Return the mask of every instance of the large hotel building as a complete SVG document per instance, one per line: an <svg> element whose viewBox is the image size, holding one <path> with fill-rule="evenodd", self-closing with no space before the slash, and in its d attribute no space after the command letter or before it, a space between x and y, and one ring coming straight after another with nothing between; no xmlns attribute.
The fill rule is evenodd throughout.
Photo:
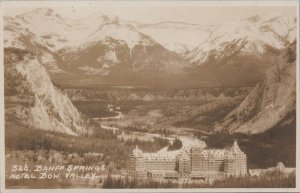
<svg viewBox="0 0 300 193"><path fill-rule="evenodd" d="M238 145L237 141L234 141L232 147L225 149L210 149L206 148L206 144L202 142L198 144L189 146L176 151L166 151L154 153L145 153L136 146L131 155L130 156L128 174L132 177L142 179L152 179L156 180L173 179L200 180L211 182L217 179L221 179L230 176L238 176L247 174L247 157L244 152L242 152Z"/></svg>

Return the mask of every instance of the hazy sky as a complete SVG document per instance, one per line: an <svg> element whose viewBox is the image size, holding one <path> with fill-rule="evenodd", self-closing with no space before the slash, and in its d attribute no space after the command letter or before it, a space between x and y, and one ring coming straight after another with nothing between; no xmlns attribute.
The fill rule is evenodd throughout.
<svg viewBox="0 0 300 193"><path fill-rule="evenodd" d="M68 7L60 7L46 4L46 6L52 9L63 17L74 18L80 18L87 17L95 12L112 15L117 15L123 20L130 20L151 23L165 21L177 21L202 24L207 25L223 23L225 21L236 20L246 18L255 15L259 15L263 17L268 17L276 15L288 15L296 17L297 13L296 6L286 6L285 4L278 6L269 6L258 4L251 4L248 6L241 5L237 6L235 4L223 6L217 5L218 6L196 4L198 5L184 5L178 6L163 4L159 6L157 4L151 4L147 6L143 6L142 4L130 6L125 6L115 3L111 5L103 4L104 5L98 4L94 6L89 4L79 7L77 6L73 7L71 3ZM17 3L14 7L8 6L4 7L4 15L14 16L26 12L30 11L39 7L45 7L45 5L34 5L35 7L28 5L20 7Z"/></svg>

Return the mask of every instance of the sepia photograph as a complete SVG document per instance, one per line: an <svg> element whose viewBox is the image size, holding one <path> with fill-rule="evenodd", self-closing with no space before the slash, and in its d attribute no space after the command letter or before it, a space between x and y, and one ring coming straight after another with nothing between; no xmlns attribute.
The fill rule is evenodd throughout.
<svg viewBox="0 0 300 193"><path fill-rule="evenodd" d="M299 190L299 179L296 166L298 153L296 136L298 77L298 1L257 1L249 2L226 1L222 2L188 1L149 1L49 2L37 2L15 1L2 3L3 64L1 70L3 81L3 110L3 119L1 172L2 190L59 189L111 191L119 189L129 191L145 190L152 192L167 190L180 191L200 191L229 189L262 189Z"/></svg>

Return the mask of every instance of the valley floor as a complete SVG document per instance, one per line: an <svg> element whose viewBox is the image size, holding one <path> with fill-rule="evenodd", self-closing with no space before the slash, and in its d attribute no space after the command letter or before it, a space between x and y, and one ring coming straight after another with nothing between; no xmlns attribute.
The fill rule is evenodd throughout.
<svg viewBox="0 0 300 193"><path fill-rule="evenodd" d="M105 101L75 101L74 103L80 111L93 118L91 134L81 135L76 137L54 132L32 129L17 123L9 113L6 124L6 187L11 188L44 188L48 187L55 188L80 188L84 187L95 188L131 188L154 187L170 188L179 187L185 188L208 187L293 187L293 175L276 178L277 184L270 183L273 177L256 178L249 176L242 179L229 179L211 184L195 183L178 185L178 182L152 183L130 181L126 180L129 155L136 145L146 152L166 151L175 139L179 139L184 146L196 140L204 140L209 148L223 148L231 145L234 139L238 139L241 149L248 155L248 169L273 167L279 162L283 162L288 167L295 167L295 121L283 127L273 128L270 132L254 135L219 133L212 133L211 127L215 121L223 117L238 104L241 98L233 98L231 99L210 101L206 102L176 101L144 102L138 101L117 102ZM60 165L67 167L71 165L95 165L103 167L93 178L65 179L67 172L61 172L62 178L49 180L27 179L16 180L11 178L15 166L23 167L26 163L29 168L41 165L48 167ZM108 173L112 176L113 180L107 184ZM89 176L93 176L93 172L86 172ZM93 116L87 112L93 110ZM9 108L14 107L12 102ZM99 116L94 116L97 111ZM20 173L25 171L17 171Z"/></svg>

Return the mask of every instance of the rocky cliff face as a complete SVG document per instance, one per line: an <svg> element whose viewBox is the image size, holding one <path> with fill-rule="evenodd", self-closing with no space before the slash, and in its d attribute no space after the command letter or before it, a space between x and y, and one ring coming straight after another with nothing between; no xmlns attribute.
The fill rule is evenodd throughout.
<svg viewBox="0 0 300 193"><path fill-rule="evenodd" d="M278 57L276 63L267 71L266 76L263 82L257 84L256 86L238 107L226 116L222 121L215 125L215 130L226 130L230 132L257 133L263 132L275 126L284 120L291 121L294 117L289 116L289 120L287 117L290 113L294 112L296 108L296 43L294 42Z"/></svg>
<svg viewBox="0 0 300 193"><path fill-rule="evenodd" d="M31 53L21 49L11 48L9 49L5 49L5 100L7 105L5 110L6 112L6 124L16 124L28 126L33 128L46 130L65 133L73 135L81 134L86 132L85 126L85 118L79 113L65 93L53 86L51 80L46 71L37 58Z"/></svg>

